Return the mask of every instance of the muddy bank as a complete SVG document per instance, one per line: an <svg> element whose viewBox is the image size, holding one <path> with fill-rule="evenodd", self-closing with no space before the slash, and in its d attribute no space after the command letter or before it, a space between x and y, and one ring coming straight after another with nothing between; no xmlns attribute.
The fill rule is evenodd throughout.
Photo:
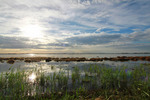
<svg viewBox="0 0 150 100"><path fill-rule="evenodd" d="M123 61L121 62L126 61L140 61L138 60L143 61L150 61L150 56L142 56L136 57L138 56L134 57L120 56L116 57L111 57L97 58L93 58L77 57L71 57L61 58L45 57L6 57L8 58L4 57L0 57L0 62L7 61L7 63L13 64L16 60L18 60L23 61L28 63L33 62L38 62L43 61L47 62L54 61L59 62L64 61L69 62L73 61L77 62L86 61Z"/></svg>

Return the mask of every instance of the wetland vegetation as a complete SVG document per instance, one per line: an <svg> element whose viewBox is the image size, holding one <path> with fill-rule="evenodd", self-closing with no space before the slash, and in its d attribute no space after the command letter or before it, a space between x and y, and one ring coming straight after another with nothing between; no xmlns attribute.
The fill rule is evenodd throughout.
<svg viewBox="0 0 150 100"><path fill-rule="evenodd" d="M94 60L94 62L103 61L122 61L120 62L129 61L150 61L150 56L119 56L115 57L100 57L102 58L98 57L89 58L81 57L66 57L62 58L56 57L0 57L0 62L8 61L6 62L10 64L16 63L14 62L18 60L23 61L28 63L35 62L39 62L44 60L46 62L56 61L57 62L64 62L62 61L69 62L74 62L72 61L78 62L89 61L93 62Z"/></svg>
<svg viewBox="0 0 150 100"><path fill-rule="evenodd" d="M97 65L94 64L89 67L84 66L83 70L80 70L78 66L75 66L72 71L68 70L69 71L65 71L61 69L57 72L46 74L42 71L42 66L41 68L37 68L33 70L28 70L13 69L13 67L9 68L9 70L0 74L0 99L23 99L28 100L33 99L37 99L44 100L42 99L50 100L48 99L57 100L78 100L78 99L82 100L86 99L95 100L93 99L102 100L118 100L116 99L126 100L130 99L131 100L149 100L150 96L150 66L148 65L144 65L136 66L131 68L122 66L123 67L115 67L115 68ZM55 68L55 66L51 66L51 70Z"/></svg>

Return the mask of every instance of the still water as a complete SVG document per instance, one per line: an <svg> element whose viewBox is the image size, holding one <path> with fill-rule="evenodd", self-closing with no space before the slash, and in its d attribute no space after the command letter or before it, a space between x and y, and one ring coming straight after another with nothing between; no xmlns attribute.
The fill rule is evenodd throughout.
<svg viewBox="0 0 150 100"><path fill-rule="evenodd" d="M150 56L150 54L110 54L112 53L107 54L93 53L88 54L80 53L50 53L48 54L0 54L0 57L60 57L58 58L67 57L82 57L91 58L95 57L93 58L100 57L100 58L103 57L110 57L125 56Z"/></svg>
<svg viewBox="0 0 150 100"><path fill-rule="evenodd" d="M92 65L98 65L112 67L118 67L125 66L130 67L139 66L141 64L150 64L150 62L146 61L133 61L121 62L117 61L117 62L112 61L108 61L92 62L87 61L83 62L57 62L53 61L49 62L42 61L38 62L26 63L23 61L15 61L15 63L13 64L8 64L5 60L4 62L0 62L0 73L2 72L6 72L11 67L15 69L20 68L18 69L29 70L33 70L37 68L37 69L42 68L42 70L46 73L60 72L59 71L59 70L63 70L65 71L69 70L71 71L76 65L81 71L84 67L88 67ZM97 57L109 57L126 56L150 56L150 54L0 54L0 57L60 57L58 58L65 57L84 57L88 58ZM56 67L51 67L54 66Z"/></svg>
<svg viewBox="0 0 150 100"><path fill-rule="evenodd" d="M92 89L94 88L90 86L95 86L97 85L91 85L92 83L91 82L87 84L88 83L83 84L82 82L74 87L71 85L73 84L71 78L72 73L76 66L77 67L78 67L81 73L80 74L81 78L84 78L85 74L85 69L89 69L92 65L92 68L94 65L110 67L115 68L121 68L125 66L128 67L129 71L133 69L133 67L140 66L138 65L142 65L144 66L148 64L150 65L150 62L148 61L128 61L124 62L116 61L105 61L93 62L89 61L79 62L64 62L66 61L58 62L53 61L47 62L43 61L37 62L27 63L23 61L18 61L20 60L14 62L16 63L13 64L8 64L7 61L1 62L0 63L0 73L4 73L11 70L8 69L12 68L10 69L19 70L32 71L34 72L30 74L28 78L30 82L35 82L37 76L36 75L34 70L39 69L41 69L44 74L47 75L53 75L55 71L55 73L59 73L60 71L65 72L66 76L67 74L69 78L68 82L68 86L67 84L69 90L72 90L79 86L83 85L87 86L85 87L89 89L91 88ZM95 57L109 57L126 56L150 56L150 54L1 54L0 57L60 57L84 57L88 58ZM99 83L97 83L98 79L101 79L97 77L92 77L95 76L95 73L88 77L95 79L94 80L95 84L98 84L99 87ZM36 92L35 87L33 87L32 94L35 94ZM61 84L60 87L56 86L57 87L56 90L61 88ZM44 88L45 90L47 89L45 88ZM94 87L96 88L98 87Z"/></svg>

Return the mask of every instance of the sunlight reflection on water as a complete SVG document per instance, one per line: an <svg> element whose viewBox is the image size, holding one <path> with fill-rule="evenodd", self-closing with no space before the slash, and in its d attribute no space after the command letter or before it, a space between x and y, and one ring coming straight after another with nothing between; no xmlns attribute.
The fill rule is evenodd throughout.
<svg viewBox="0 0 150 100"><path fill-rule="evenodd" d="M28 53L29 57L32 57L36 55L34 54L29 54Z"/></svg>
<svg viewBox="0 0 150 100"><path fill-rule="evenodd" d="M29 80L30 82L34 82L36 78L36 77L35 73L31 73L33 74L29 75Z"/></svg>

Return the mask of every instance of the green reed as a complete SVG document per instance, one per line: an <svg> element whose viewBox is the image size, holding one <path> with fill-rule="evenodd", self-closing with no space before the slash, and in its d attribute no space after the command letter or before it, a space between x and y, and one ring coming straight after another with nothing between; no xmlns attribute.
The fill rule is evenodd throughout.
<svg viewBox="0 0 150 100"><path fill-rule="evenodd" d="M15 70L11 68L6 72L0 74L0 100L3 99L30 99L38 99L43 100L41 99L64 100L85 99L93 99L100 96L104 98L105 99L111 99L115 100L119 99L124 100L128 99L135 100L148 100L149 97L150 99L150 70L149 66L139 66L131 68L127 67L116 68L112 68L103 66L95 65L91 65L90 67L86 68L86 67L82 70L81 71L79 67L74 67L74 68L71 73L71 75L67 72L63 70L59 70L61 71L47 74L44 73L42 69L43 68L39 69L24 71L19 69ZM35 72L36 78L34 81L29 81L29 75Z"/></svg>

